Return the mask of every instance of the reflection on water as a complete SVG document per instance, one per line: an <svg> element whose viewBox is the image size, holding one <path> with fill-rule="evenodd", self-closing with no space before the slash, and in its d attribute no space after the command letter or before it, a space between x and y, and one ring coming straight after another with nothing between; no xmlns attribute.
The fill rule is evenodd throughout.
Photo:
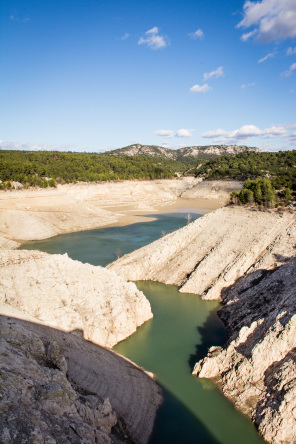
<svg viewBox="0 0 296 444"><path fill-rule="evenodd" d="M262 443L251 421L237 412L232 405L216 388L210 380L202 381L192 376L191 371L196 358L205 354L209 345L222 345L226 339L225 331L221 322L215 314L220 305L215 301L203 301L196 295L179 293L176 287L153 282L137 282L137 286L148 297L155 317L140 327L136 333L116 346L115 350L149 371L153 372L156 379L165 390L165 403L159 412L151 442L155 444L176 443L214 443L237 444Z"/></svg>
<svg viewBox="0 0 296 444"><path fill-rule="evenodd" d="M197 295L179 293L176 287L150 282L137 282L139 289L143 291L150 301L155 318L140 327L136 333L116 346L115 350L155 374L156 379L164 389L164 402L159 410L150 444L195 444L199 443L212 444L251 444L262 443L252 423L245 417L239 414L215 387L211 381L200 381L190 374L196 361L206 354L207 348L212 345L222 345L225 340L225 331L216 314L219 304L214 301L201 301ZM104 266L117 259L117 253L122 255L148 244L161 237L165 233L169 233L187 224L187 212L161 215L156 215L157 219L152 222L140 223L122 227L112 227L58 236L47 240L27 243L22 246L23 249L38 249L51 253L68 253L70 258L97 265ZM191 221L202 214L191 213Z"/></svg>

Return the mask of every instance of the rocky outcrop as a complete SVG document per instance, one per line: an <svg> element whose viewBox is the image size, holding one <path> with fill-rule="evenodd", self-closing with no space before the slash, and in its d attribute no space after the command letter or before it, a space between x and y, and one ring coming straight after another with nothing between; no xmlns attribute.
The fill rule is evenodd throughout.
<svg viewBox="0 0 296 444"><path fill-rule="evenodd" d="M223 155L232 155L247 152L260 152L260 148L253 147L234 145L220 145L198 146L191 146L178 149L171 149L160 146L135 144L126 147L106 152L105 154L136 156L137 155L143 155L153 157L164 157L176 160L181 160L188 157L197 158L202 158L217 157Z"/></svg>
<svg viewBox="0 0 296 444"><path fill-rule="evenodd" d="M219 314L227 329L229 340L224 349L220 347L212 347L209 351L208 356L197 363L194 369L193 373L201 378L213 378L220 386L224 394L232 400L237 407L252 418L261 434L269 443L296 443L296 259L281 258L283 262L289 261L273 270L260 269L250 274L222 293L223 301L227 304L220 310Z"/></svg>
<svg viewBox="0 0 296 444"><path fill-rule="evenodd" d="M158 387L150 377L129 362L110 351L86 341L74 335L44 326L1 316L0 321L1 344L0 353L1 373L0 396L1 426L0 439L3 444L21 442L36 443L90 443L133 443L146 444L152 431L156 411L161 399Z"/></svg>
<svg viewBox="0 0 296 444"><path fill-rule="evenodd" d="M37 251L16 251L0 250L0 297L1 313L32 320L47 325L76 333L93 342L104 346L111 347L135 332L137 327L152 317L151 307L148 301L133 283L128 283L112 271L71 260L67 255L50 255Z"/></svg>
<svg viewBox="0 0 296 444"><path fill-rule="evenodd" d="M273 268L281 261L283 255L294 255L294 242L296 230L295 213L253 210L242 207L225 207L206 215L183 228L165 236L151 244L124 256L107 267L129 280L152 280L179 286L181 292L197 293L204 299L219 299L223 288L233 284L238 278L251 271L260 267Z"/></svg>

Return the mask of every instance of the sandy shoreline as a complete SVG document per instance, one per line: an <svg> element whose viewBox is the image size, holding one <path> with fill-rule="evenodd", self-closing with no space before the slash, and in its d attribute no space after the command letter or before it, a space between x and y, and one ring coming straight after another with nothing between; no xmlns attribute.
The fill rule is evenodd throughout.
<svg viewBox="0 0 296 444"><path fill-rule="evenodd" d="M165 213L178 211L207 213L225 205L229 197L229 187L239 187L239 183L227 182L210 182L201 186L199 179L191 178L151 181L126 181L117 183L89 184L75 184L60 185L55 189L40 189L4 191L0 192L0 237L22 243L27 241L45 239L61 234L112 226L120 226L153 220L153 214Z"/></svg>

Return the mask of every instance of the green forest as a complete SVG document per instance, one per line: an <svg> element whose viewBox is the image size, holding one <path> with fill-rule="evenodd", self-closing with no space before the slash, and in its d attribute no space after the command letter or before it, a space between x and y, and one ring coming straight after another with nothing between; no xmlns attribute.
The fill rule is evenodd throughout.
<svg viewBox="0 0 296 444"><path fill-rule="evenodd" d="M224 156L208 161L191 172L197 177L203 177L206 179L240 179L245 180L248 178L253 180L257 178L268 177L272 185L276 190L280 190L286 188L296 191L296 150L291 151L269 152L262 152L256 153L252 152L234 155L235 156Z"/></svg>
<svg viewBox="0 0 296 444"><path fill-rule="evenodd" d="M13 187L13 182L18 182L27 187L31 186L44 188L49 187L54 187L59 183L94 182L128 180L134 179L139 180L168 179L181 175L193 175L210 180L225 179L238 179L246 181L243 190L231 195L232 203L243 204L256 204L268 206L273 206L278 201L289 203L295 200L296 192L296 151L270 152L250 152L234 155L224 155L214 159L201 161L193 158L186 158L179 160L158 156L152 157L144 155L135 156L69 152L27 151L20 151L0 150L0 189L9 189Z"/></svg>
<svg viewBox="0 0 296 444"><path fill-rule="evenodd" d="M46 152L40 151L36 152L0 150L0 172L1 188L9 188L12 181L16 181L25 186L37 186L41 187L56 186L56 183L74 183L79 181L88 182L113 181L129 179L155 179L172 178L174 175L171 169L167 166L143 156L127 156L121 157L87 153L55 152Z"/></svg>

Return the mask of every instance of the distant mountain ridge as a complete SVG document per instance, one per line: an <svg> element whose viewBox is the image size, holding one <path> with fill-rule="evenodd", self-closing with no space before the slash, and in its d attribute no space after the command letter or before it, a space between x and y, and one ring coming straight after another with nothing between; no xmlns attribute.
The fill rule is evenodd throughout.
<svg viewBox="0 0 296 444"><path fill-rule="evenodd" d="M260 152L260 149L256 147L250 147L243 145L218 145L196 146L190 146L174 150L160 146L135 144L122 148L113 150L105 153L105 154L122 156L124 155L129 156L134 156L143 155L153 157L163 157L174 160L179 160L181 161L187 158L193 158L208 159L224 155L231 155L248 152Z"/></svg>

